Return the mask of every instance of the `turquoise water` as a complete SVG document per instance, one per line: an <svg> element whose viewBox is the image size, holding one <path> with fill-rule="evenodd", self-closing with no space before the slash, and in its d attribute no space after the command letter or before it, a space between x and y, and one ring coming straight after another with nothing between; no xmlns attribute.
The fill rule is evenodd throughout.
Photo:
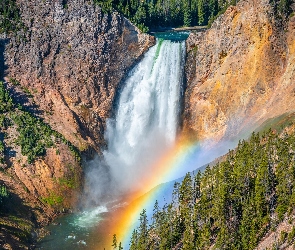
<svg viewBox="0 0 295 250"><path fill-rule="evenodd" d="M63 216L47 227L51 234L43 238L37 245L37 249L42 249L46 250L53 249L61 249L65 250L70 249L97 249L95 250L104 249L110 249L111 232L108 232L107 227L105 226L109 219L110 214L105 207L98 207L91 210L78 213L71 214Z"/></svg>
<svg viewBox="0 0 295 250"><path fill-rule="evenodd" d="M165 40L178 41L182 41L187 39L190 33L191 32L186 31L182 31L178 32L174 31L176 32L159 32L152 34L157 38L161 38Z"/></svg>

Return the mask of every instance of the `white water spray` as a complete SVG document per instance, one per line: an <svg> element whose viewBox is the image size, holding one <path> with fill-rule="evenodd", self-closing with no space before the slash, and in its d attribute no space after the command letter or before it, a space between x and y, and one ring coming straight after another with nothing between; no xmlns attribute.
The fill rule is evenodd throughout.
<svg viewBox="0 0 295 250"><path fill-rule="evenodd" d="M175 140L177 131L180 107L180 99L183 75L183 70L185 51L185 42L175 42L159 39L156 45L148 51L141 62L130 72L120 96L115 120L111 119L107 121L107 126L106 139L108 143L108 150L103 152L106 163L110 168L112 179L114 182L114 188L117 187L121 192L133 190L138 187L136 183L140 184L141 178L148 173L150 167L167 147L171 146Z"/></svg>
<svg viewBox="0 0 295 250"><path fill-rule="evenodd" d="M105 213L111 212L126 204L125 197L119 197L126 192L140 188L141 178L147 178L154 175L151 171L151 167L168 147L173 146L177 133L180 108L180 102L183 74L183 69L185 54L185 42L174 42L167 40L158 40L156 45L147 52L142 60L129 74L120 93L115 118L107 120L106 140L109 148L103 152L104 160L98 158L87 163L86 179L83 206L84 211L74 215L62 222L60 226L54 228L57 232L54 241L47 240L42 244L47 249L55 248L57 244L62 249L70 249L74 246L80 248L94 248L90 246L105 244L111 233L105 225L95 227L105 220ZM111 243L107 243L106 248L107 250ZM60 240L56 244L56 237Z"/></svg>

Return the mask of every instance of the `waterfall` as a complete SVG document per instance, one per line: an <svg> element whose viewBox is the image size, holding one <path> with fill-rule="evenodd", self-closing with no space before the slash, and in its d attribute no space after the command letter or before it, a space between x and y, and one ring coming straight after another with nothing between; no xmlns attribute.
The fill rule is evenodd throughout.
<svg viewBox="0 0 295 250"><path fill-rule="evenodd" d="M111 175L114 180L114 185L122 191L127 191L131 188L135 189L133 183L140 183L140 178L147 174L150 167L167 147L172 146L175 140L177 132L180 108L180 100L183 76L183 69L185 54L185 42L157 39L156 45L149 49L143 58L128 75L118 101L117 110L114 119L108 119L107 124L106 137L108 148L103 154L106 164L110 167Z"/></svg>
<svg viewBox="0 0 295 250"><path fill-rule="evenodd" d="M143 178L152 178L155 174L150 167L163 155L168 148L173 147L177 135L180 107L180 103L183 74L183 68L185 57L185 44L183 34L174 32L174 34L162 34L164 38L173 40L158 39L156 45L149 49L142 60L129 73L120 92L114 118L107 121L107 126L105 138L109 147L103 153L103 158L98 156L94 160L87 162L87 169L85 169L85 184L82 205L83 211L76 214L71 214L61 219L61 226L49 228L53 233L45 238L41 245L45 249L52 249L57 246L61 249L81 248L90 249L107 249L111 246L112 236L117 230L117 224L120 220L120 207L130 201L123 195L138 189L142 191L141 183ZM123 248L128 249L128 246Z"/></svg>

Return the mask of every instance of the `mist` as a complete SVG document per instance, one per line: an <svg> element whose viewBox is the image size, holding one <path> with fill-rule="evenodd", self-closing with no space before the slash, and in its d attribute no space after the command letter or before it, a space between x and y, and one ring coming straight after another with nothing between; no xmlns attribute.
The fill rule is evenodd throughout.
<svg viewBox="0 0 295 250"><path fill-rule="evenodd" d="M185 42L174 42L165 40L159 42L146 53L143 59L128 75L118 101L115 117L107 120L105 138L107 145L107 149L103 151L101 156L97 156L93 161L87 163L85 179L84 205L89 206L103 205L108 202L121 199L125 195L142 190L147 192L144 180L155 178L153 171L155 164L177 144L177 132L179 128L180 107L183 78L183 68L185 57ZM237 141L223 141L212 147L209 141L197 143L188 149L189 157L173 174L162 178L163 183L180 177L212 161L216 158L228 152L228 148L233 148L237 145Z"/></svg>
<svg viewBox="0 0 295 250"><path fill-rule="evenodd" d="M142 180L153 176L149 168L154 165L175 143L179 122L180 104L180 100L183 76L183 68L185 56L185 41L175 42L164 40L158 42L145 55L142 61L138 63L128 76L121 91L117 106L115 117L107 120L105 138L108 147L103 152L101 157L97 157L92 161L87 163L85 190L85 204L90 205L100 204L108 199L122 196L122 195L142 189Z"/></svg>

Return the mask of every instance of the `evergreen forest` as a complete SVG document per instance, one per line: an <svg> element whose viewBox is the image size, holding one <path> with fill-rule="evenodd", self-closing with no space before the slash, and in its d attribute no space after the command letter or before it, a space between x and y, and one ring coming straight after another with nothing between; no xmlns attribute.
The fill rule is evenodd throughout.
<svg viewBox="0 0 295 250"><path fill-rule="evenodd" d="M25 27L21 20L20 9L19 11L18 5L17 5L15 0L0 0L0 33L6 32L7 33L11 32L15 32Z"/></svg>
<svg viewBox="0 0 295 250"><path fill-rule="evenodd" d="M168 249L208 249L214 245L213 249L254 249L265 234L275 229L282 220L287 217L291 218L289 223L294 223L291 216L294 212L295 202L295 134L285 132L278 134L270 130L261 135L254 133L248 141L240 141L236 149L228 153L224 160L212 167L208 166L203 173L199 172L195 175L188 173L181 183L175 183L172 202L161 208L155 203L152 219L148 221L145 209L140 216L140 225L133 233L130 244L130 250L153 249L163 250ZM282 232L275 247L285 242L290 245L294 244L295 226L290 232Z"/></svg>
<svg viewBox="0 0 295 250"><path fill-rule="evenodd" d="M103 10L107 10L113 8L124 14L124 16L131 20L133 22L140 28L146 31L150 29L157 29L160 27L172 27L189 26L206 25L214 20L214 18L225 11L229 5L235 5L238 0L165 0L114 0L100 1L96 0L97 3L102 6Z"/></svg>
<svg viewBox="0 0 295 250"><path fill-rule="evenodd" d="M156 30L162 27L199 26L206 25L211 26L212 22L221 14L225 12L230 5L236 5L239 0L106 0L102 1L96 0L94 1L101 6L104 11L115 9L122 13L126 17L136 24L140 29L146 32L149 30ZM292 0L271 0L270 2L273 6L279 18L286 18L291 12L291 8Z"/></svg>
<svg viewBox="0 0 295 250"><path fill-rule="evenodd" d="M101 7L105 13L115 10L117 10L139 27L143 32L147 32L150 30L156 30L160 28L190 26L199 26L206 25L210 26L215 19L221 14L225 12L230 5L235 5L240 0L93 0L94 3ZM19 7L16 0L0 0L0 33L16 32L21 29L27 30L22 21ZM270 2L273 6L278 17L283 18L287 17L291 12L291 5L294 0L270 0ZM70 1L63 0L63 6L66 10Z"/></svg>

